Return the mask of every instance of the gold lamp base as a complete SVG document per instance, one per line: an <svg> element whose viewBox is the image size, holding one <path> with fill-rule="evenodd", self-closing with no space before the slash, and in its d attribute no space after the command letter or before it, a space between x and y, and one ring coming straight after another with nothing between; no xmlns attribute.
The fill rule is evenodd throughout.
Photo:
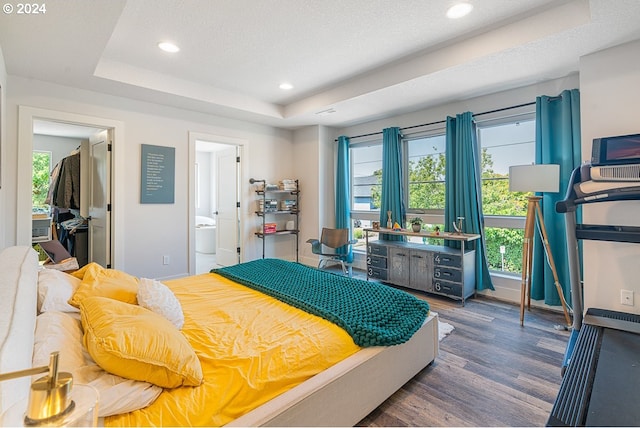
<svg viewBox="0 0 640 428"><path fill-rule="evenodd" d="M33 426L45 423L53 422L67 414L73 410L74 403L70 398L70 394L73 382L71 373L62 372L57 374L56 379L52 379L48 376L43 376L32 383L29 398L27 413L25 417L25 425L29 426Z"/></svg>
<svg viewBox="0 0 640 428"><path fill-rule="evenodd" d="M49 374L38 379L31 385L28 402L21 400L17 402L0 416L0 426L96 426L98 410L98 392L93 388L86 385L79 385L72 391L73 381L71 373L58 372L58 364L59 352L53 352L50 357L49 366L37 367L0 375L0 381L14 379L26 376L30 376L48 371Z"/></svg>
<svg viewBox="0 0 640 428"><path fill-rule="evenodd" d="M25 417L27 410L27 402L26 398L16 403L0 416L0 426L21 427L19 426L31 427L35 426L42 427L58 427L62 426L73 427L95 427L98 423L98 393L95 388L87 385L81 385L75 384L70 395L70 408L62 414L50 420L44 420L38 421L34 424L29 424Z"/></svg>

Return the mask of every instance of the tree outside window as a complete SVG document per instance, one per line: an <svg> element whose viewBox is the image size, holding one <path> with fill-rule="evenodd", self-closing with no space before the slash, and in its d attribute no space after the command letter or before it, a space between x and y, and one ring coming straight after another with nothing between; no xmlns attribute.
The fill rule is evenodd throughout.
<svg viewBox="0 0 640 428"><path fill-rule="evenodd" d="M35 151L34 150L32 162L33 166L32 179L32 207L34 211L39 211L48 212L49 208L45 201L49 188L50 182L51 160L51 152Z"/></svg>
<svg viewBox="0 0 640 428"><path fill-rule="evenodd" d="M509 191L509 166L534 163L535 157L535 120L523 120L478 128L478 137L481 150L482 176L482 195L483 213L485 217L485 234L486 252L490 270L517 273L521 272L522 264L522 248L524 236L524 229L507 227L508 220L517 217L526 218L528 193ZM487 226L490 221L494 227Z"/></svg>

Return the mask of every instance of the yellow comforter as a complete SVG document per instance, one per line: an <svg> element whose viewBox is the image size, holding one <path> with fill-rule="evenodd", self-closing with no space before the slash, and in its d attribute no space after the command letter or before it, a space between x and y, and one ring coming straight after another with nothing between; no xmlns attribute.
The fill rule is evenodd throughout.
<svg viewBox="0 0 640 428"><path fill-rule="evenodd" d="M105 418L105 426L219 426L227 423L331 366L358 351L358 347L344 330L330 322L214 274L205 274L164 282L180 300L185 317L185 323L182 331L194 349L201 363L205 382L197 387L181 387L164 391L151 406L131 413Z"/></svg>

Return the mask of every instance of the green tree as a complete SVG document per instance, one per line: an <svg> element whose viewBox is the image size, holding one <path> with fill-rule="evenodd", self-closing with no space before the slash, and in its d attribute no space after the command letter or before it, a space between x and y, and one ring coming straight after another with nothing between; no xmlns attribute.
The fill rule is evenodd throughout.
<svg viewBox="0 0 640 428"><path fill-rule="evenodd" d="M518 216L526 216L527 206L527 193L509 191L509 184L508 175L496 173L493 169L493 162L491 156L484 148L481 154L482 175L482 195L483 211L485 215ZM503 270L509 272L521 272L522 264L522 246L524 235L524 231L520 229L484 228L485 235L486 251L489 267L493 270ZM499 251L504 247L504 255Z"/></svg>
<svg viewBox="0 0 640 428"><path fill-rule="evenodd" d="M434 155L421 158L418 162L409 161L409 208L432 209L443 209L445 198L445 188L444 184L445 170L445 158L444 154L440 153ZM375 170L374 175L377 179L377 185L371 187L372 205L377 208L381 206L381 194L382 170Z"/></svg>
<svg viewBox="0 0 640 428"><path fill-rule="evenodd" d="M379 209L381 206L381 199L382 177L382 168L373 172L373 174L376 178L377 184L371 187L371 199L372 209Z"/></svg>
<svg viewBox="0 0 640 428"><path fill-rule="evenodd" d="M43 152L33 151L33 158L32 189L32 206L36 208L42 208L46 207L45 201L49 188L51 155L47 152Z"/></svg>
<svg viewBox="0 0 640 428"><path fill-rule="evenodd" d="M409 208L426 209L443 209L445 202L445 156L441 152L433 155L423 157L417 162L409 161Z"/></svg>

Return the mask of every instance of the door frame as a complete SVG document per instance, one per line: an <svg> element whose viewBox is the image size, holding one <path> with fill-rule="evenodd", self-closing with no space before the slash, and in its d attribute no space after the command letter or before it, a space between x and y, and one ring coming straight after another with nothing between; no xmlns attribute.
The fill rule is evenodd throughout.
<svg viewBox="0 0 640 428"><path fill-rule="evenodd" d="M17 172L16 219L16 245L31 245L31 206L33 134L33 120L40 120L113 130L112 151L111 182L111 201L112 205L111 218L111 254L112 268L124 269L124 224L123 205L124 197L124 170L125 165L124 150L117 150L116 141L124 141L124 122L103 118L20 105L18 109L19 122L18 127L18 165L23 167L19 167Z"/></svg>
<svg viewBox="0 0 640 428"><path fill-rule="evenodd" d="M238 146L240 149L241 162L238 166L238 196L241 203L241 207L238 214L239 227L240 261L242 262L244 258L243 231L244 218L243 211L244 177L242 165L246 156L244 148L248 140L238 138L205 133L195 132L189 131L188 135L189 141L188 168L189 172L188 187L188 246L189 274L194 275L196 271L195 236L195 217L196 213L195 176L196 140L233 146Z"/></svg>

